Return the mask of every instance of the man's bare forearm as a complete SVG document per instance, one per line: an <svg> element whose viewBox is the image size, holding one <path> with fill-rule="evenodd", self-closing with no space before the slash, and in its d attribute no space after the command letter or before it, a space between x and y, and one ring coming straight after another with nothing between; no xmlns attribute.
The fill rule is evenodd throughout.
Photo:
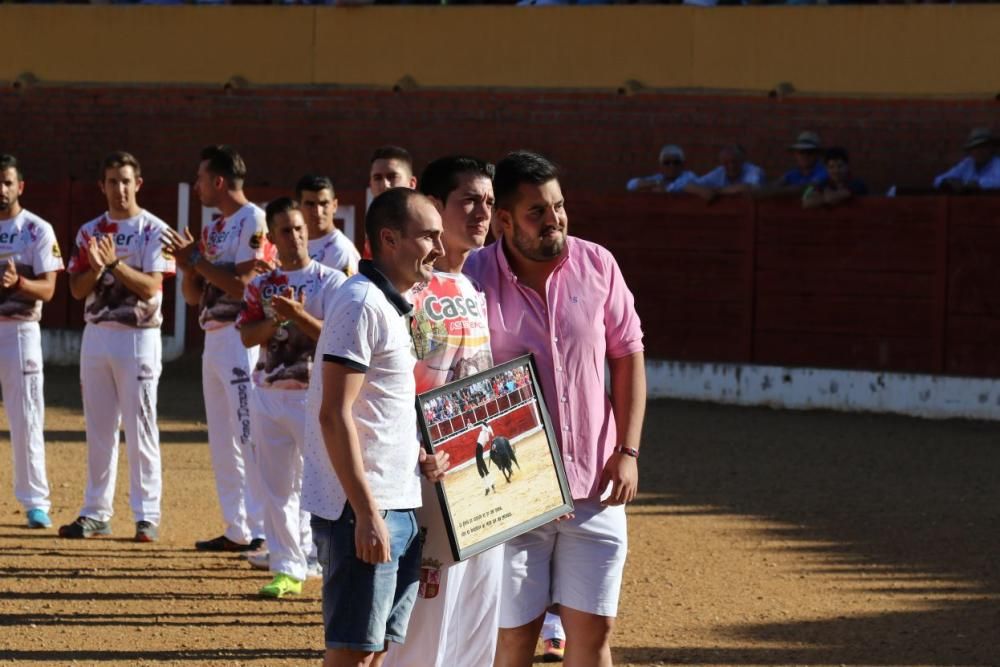
<svg viewBox="0 0 1000 667"><path fill-rule="evenodd" d="M320 424L326 450L334 470L344 489L351 506L356 514L372 514L378 509L365 476L360 444L349 408L345 413L323 413L320 418Z"/></svg>
<svg viewBox="0 0 1000 667"><path fill-rule="evenodd" d="M611 376L611 401L617 429L617 445L636 449L639 448L647 398L644 359L644 353L638 352L621 358L609 360Z"/></svg>
<svg viewBox="0 0 1000 667"><path fill-rule="evenodd" d="M156 272L146 273L133 268L123 263L119 262L112 271L113 275L120 281L123 286L143 300L149 300L155 297L162 288L162 273Z"/></svg>
<svg viewBox="0 0 1000 667"><path fill-rule="evenodd" d="M191 306L196 306L200 305L201 298L204 287L204 281L196 271L190 268L182 270L182 294L186 303Z"/></svg>
<svg viewBox="0 0 1000 667"><path fill-rule="evenodd" d="M86 272L71 274L69 278L70 290L72 296L78 300L83 300L93 291L101 275L103 269L96 271L91 269Z"/></svg>
<svg viewBox="0 0 1000 667"><path fill-rule="evenodd" d="M250 348L267 343L277 331L278 326L273 319L265 319L250 323L241 325L239 329L241 340L245 347Z"/></svg>
<svg viewBox="0 0 1000 667"><path fill-rule="evenodd" d="M18 294L31 299L40 300L44 302L50 301L54 295L56 283L56 274L53 272L48 272L35 279L20 276L20 280L15 288Z"/></svg>
<svg viewBox="0 0 1000 667"><path fill-rule="evenodd" d="M222 290L231 298L238 299L242 299L246 283L240 276L208 261L201 257L193 268L208 282Z"/></svg>

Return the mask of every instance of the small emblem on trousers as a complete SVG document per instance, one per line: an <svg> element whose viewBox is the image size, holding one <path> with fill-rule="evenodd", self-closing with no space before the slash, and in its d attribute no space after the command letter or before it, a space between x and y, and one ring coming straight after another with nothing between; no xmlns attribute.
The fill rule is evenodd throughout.
<svg viewBox="0 0 1000 667"><path fill-rule="evenodd" d="M434 559L424 559L421 565L420 578L418 592L419 597L429 599L436 597L440 591L441 573L441 562Z"/></svg>

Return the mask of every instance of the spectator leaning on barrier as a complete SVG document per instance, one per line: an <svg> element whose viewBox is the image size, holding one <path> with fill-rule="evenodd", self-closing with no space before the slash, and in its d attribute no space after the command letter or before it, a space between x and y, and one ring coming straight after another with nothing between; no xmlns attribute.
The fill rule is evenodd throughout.
<svg viewBox="0 0 1000 667"><path fill-rule="evenodd" d="M758 190L762 187L765 177L763 170L759 167L746 161L745 150L738 143L721 148L719 155L720 166L702 176L695 179L685 187L683 191L700 196L710 201L720 195L745 193Z"/></svg>
<svg viewBox="0 0 1000 667"><path fill-rule="evenodd" d="M809 186L803 196L803 208L814 208L822 206L834 206L850 199L855 196L868 195L867 185L859 179L853 178L850 170L849 157L845 149L838 147L827 149L824 158L827 177L818 183Z"/></svg>
<svg viewBox="0 0 1000 667"><path fill-rule="evenodd" d="M788 147L789 151L793 151L796 167L783 174L775 184L776 189L788 192L800 192L807 187L818 183L826 179L827 175L822 154L822 148L820 138L814 131L803 131L797 137L795 142Z"/></svg>
<svg viewBox="0 0 1000 667"><path fill-rule="evenodd" d="M967 192L979 190L1000 189L1000 157L996 156L997 139L988 128L975 128L970 134L963 147L969 155L949 170L937 177L934 182L935 188L953 192Z"/></svg>
<svg viewBox="0 0 1000 667"><path fill-rule="evenodd" d="M665 146L660 150L659 157L660 172L649 176L632 178L627 184L627 190L631 192L659 192L674 193L683 192L685 186L696 178L695 174L684 168L685 155L682 149L676 145L670 144Z"/></svg>

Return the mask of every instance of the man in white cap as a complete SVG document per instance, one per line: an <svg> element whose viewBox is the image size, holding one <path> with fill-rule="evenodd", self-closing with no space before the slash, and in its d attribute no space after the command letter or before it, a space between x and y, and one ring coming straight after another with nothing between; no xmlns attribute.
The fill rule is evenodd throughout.
<svg viewBox="0 0 1000 667"><path fill-rule="evenodd" d="M803 131L797 137L795 142L788 147L789 151L793 153L796 166L781 176L775 184L776 188L793 193L800 193L808 187L818 184L827 178L827 173L822 158L822 144L818 134L811 131Z"/></svg>
<svg viewBox="0 0 1000 667"><path fill-rule="evenodd" d="M988 128L975 128L970 134L963 147L968 156L944 173L935 178L934 188L952 192L967 192L982 190L1000 189L1000 156L996 155L997 139Z"/></svg>
<svg viewBox="0 0 1000 667"><path fill-rule="evenodd" d="M685 186L696 178L695 174L684 168L685 155L682 149L677 145L670 144L663 146L659 154L659 161L660 169L658 173L643 177L636 177L629 180L626 187L629 192L659 192L674 193L683 192Z"/></svg>

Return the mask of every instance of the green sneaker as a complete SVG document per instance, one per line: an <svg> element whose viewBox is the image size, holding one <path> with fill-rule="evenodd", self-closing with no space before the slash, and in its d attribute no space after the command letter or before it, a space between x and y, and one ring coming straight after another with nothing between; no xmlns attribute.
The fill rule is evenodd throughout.
<svg viewBox="0 0 1000 667"><path fill-rule="evenodd" d="M302 590L302 582L284 573L277 573L271 582L260 589L259 593L261 597L280 598L289 594L301 594Z"/></svg>

